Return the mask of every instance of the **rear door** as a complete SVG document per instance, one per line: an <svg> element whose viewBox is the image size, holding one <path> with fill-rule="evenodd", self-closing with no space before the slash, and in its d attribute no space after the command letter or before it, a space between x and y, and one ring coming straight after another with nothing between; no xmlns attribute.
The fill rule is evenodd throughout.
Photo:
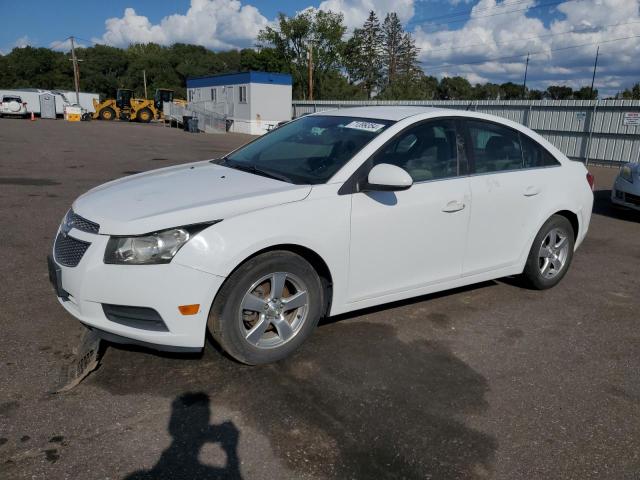
<svg viewBox="0 0 640 480"><path fill-rule="evenodd" d="M412 176L414 183L408 190L393 192L362 192L352 194L349 295L351 302L407 291L424 286L461 277L462 266L470 208L468 178L461 174L458 156L464 153L457 135L456 122L448 119L428 121L406 129L380 149L369 161L363 176L376 164L389 163L403 168Z"/></svg>
<svg viewBox="0 0 640 480"><path fill-rule="evenodd" d="M472 275L516 264L527 247L533 231L539 223L539 217L546 212L545 206L550 193L550 176L554 174L553 169L545 168L560 165L535 142L516 130L497 123L473 119L465 121L471 162L470 188L473 206L470 219L468 238L463 270L463 275Z"/></svg>

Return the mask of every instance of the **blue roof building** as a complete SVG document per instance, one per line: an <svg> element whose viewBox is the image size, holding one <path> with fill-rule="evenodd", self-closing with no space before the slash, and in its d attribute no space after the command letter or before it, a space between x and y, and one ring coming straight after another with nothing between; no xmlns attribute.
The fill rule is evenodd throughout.
<svg viewBox="0 0 640 480"><path fill-rule="evenodd" d="M291 74L268 72L249 71L244 72L187 78L187 91L188 101L208 110L212 110L227 116L230 131L260 135L264 133L281 121L291 120L292 86Z"/></svg>

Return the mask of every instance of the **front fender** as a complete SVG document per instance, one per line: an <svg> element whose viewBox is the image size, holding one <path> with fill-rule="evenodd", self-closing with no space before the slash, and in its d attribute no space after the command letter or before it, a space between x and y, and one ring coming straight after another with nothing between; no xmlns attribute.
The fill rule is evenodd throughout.
<svg viewBox="0 0 640 480"><path fill-rule="evenodd" d="M186 244L174 258L174 262L220 276L227 277L245 260L260 251L284 244L300 246L313 251L323 259L330 270L334 286L334 295L333 304L343 301L339 292L346 292L349 260L349 242L351 197L337 195L337 185L324 185L314 188L311 194L304 200L263 209L228 218L202 231Z"/></svg>

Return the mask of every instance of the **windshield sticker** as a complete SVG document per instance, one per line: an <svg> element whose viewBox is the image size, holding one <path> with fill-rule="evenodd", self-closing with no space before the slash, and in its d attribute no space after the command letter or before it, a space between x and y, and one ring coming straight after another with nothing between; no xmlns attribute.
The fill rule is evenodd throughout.
<svg viewBox="0 0 640 480"><path fill-rule="evenodd" d="M371 122L361 121L353 121L346 125L345 124L345 128L349 128L371 132L377 132L386 126L385 125Z"/></svg>

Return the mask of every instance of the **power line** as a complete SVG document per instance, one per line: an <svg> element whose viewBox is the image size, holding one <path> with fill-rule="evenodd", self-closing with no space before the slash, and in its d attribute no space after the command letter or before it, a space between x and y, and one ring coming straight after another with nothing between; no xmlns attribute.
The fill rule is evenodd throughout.
<svg viewBox="0 0 640 480"><path fill-rule="evenodd" d="M463 16L469 16L472 12L476 13L485 11L489 11L497 8L506 7L512 7L521 4L530 2L530 0L519 0L514 2L506 2L506 1L499 5L494 5L486 7L478 8L472 7L468 9L460 10L441 15L424 18L418 21L425 21L438 20L448 18L453 18Z"/></svg>
<svg viewBox="0 0 640 480"><path fill-rule="evenodd" d="M630 39L636 38L640 38L640 34L631 36L607 40L600 40L596 42L593 42L552 49L541 50L536 52L532 52L499 57L487 58L482 60L469 62L444 64L427 67L429 71L436 70L445 69L453 67L469 65L477 65L499 60L515 59L524 57L529 54L531 55L535 55L565 50L587 46L596 45ZM419 63L426 63L424 60Z"/></svg>
<svg viewBox="0 0 640 480"><path fill-rule="evenodd" d="M579 30L566 30L566 31L534 36L522 38L514 41L517 42L522 41L526 41L563 35L574 33L601 33L603 28L622 26L636 24L640 24L640 20L631 22L613 24L601 25L601 30L594 31L592 28L586 28ZM430 53L444 51L449 51L462 50L473 47L487 45L487 42L483 42L457 47L446 47L427 50ZM504 42L497 42L491 45L507 45L512 43L513 41L506 41Z"/></svg>
<svg viewBox="0 0 640 480"><path fill-rule="evenodd" d="M481 18L485 18L492 17L514 13L536 9L549 6L553 6L574 1L580 1L578 0L566 0L562 1L556 1L530 6L524 8L511 10L484 15L480 15L464 19L435 23L430 23L429 19L407 21L407 26L411 25L415 25L418 23L428 23L430 27L440 26L455 23L460 23L471 20L475 20ZM496 9L502 6L492 7L490 9ZM470 10L469 15L472 14Z"/></svg>

